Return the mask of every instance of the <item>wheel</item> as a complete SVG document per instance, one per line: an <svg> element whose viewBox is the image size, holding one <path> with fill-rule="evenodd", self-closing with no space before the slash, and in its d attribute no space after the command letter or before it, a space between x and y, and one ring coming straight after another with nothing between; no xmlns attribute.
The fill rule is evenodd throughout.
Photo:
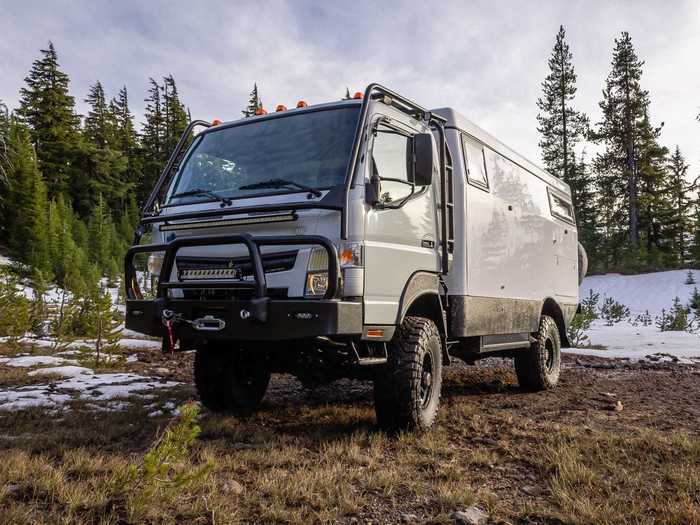
<svg viewBox="0 0 700 525"><path fill-rule="evenodd" d="M436 326L430 319L408 316L397 330L388 348L388 360L385 370L377 375L374 381L375 410L379 426L389 431L406 430L427 430L432 426L438 410L442 378L442 342Z"/></svg>
<svg viewBox="0 0 700 525"><path fill-rule="evenodd" d="M239 347L235 342L226 341L218 342L210 341L196 349L194 368L195 383L202 405L215 412L229 412L243 416L250 415L257 407L265 395L270 379L270 368L263 354L250 352Z"/></svg>
<svg viewBox="0 0 700 525"><path fill-rule="evenodd" d="M559 330L553 318L549 316L543 315L540 320L539 330L536 336L536 340L528 350L519 351L514 358L514 365L520 388L533 391L549 389L555 387L559 379L561 360Z"/></svg>

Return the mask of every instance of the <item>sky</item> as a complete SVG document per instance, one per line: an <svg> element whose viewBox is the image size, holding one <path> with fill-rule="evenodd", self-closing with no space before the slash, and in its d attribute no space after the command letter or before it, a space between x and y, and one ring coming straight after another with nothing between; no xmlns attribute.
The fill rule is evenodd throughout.
<svg viewBox="0 0 700 525"><path fill-rule="evenodd" d="M51 39L56 47L63 70L69 74L79 113L86 110L84 99L90 85L99 79L111 96L124 84L129 90L133 113L141 117L148 79L172 74L193 118L232 120L239 117L254 82L258 84L265 107L292 106L301 98L312 104L342 98L347 86L353 94L375 80L427 107L451 106L525 156L540 164L536 116L542 81L548 72L547 63L560 24L565 26L578 79L577 108L589 114L592 124L600 121L599 103L615 40L623 30L630 32L639 57L646 62L641 85L650 92L652 121L665 123L660 141L671 149L678 143L693 171L700 175L700 122L694 120L700 109L700 2L694 0L578 1L498 0L476 1L278 1L274 2L200 1L68 1L0 0L0 98L11 108L16 107L23 80L40 51Z"/></svg>

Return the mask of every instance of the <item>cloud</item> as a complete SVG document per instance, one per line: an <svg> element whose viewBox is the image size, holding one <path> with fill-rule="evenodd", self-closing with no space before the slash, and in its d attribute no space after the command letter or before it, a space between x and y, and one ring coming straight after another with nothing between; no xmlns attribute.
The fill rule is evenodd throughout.
<svg viewBox="0 0 700 525"><path fill-rule="evenodd" d="M696 35L700 14L699 4L692 1L663 4L650 1L620 2L588 1L568 2L450 1L423 3L402 1L308 2L139 2L131 0L120 2L13 2L3 6L0 32L0 98L15 107L22 82L38 52L51 38L56 46L81 111L89 85L99 78L111 94L126 83L135 113L140 116L148 78L173 74L194 118L237 119L256 80L266 105L293 104L301 97L312 103L341 98L347 85L353 92L377 80L429 107L452 106L520 152L538 162L535 101L540 94L540 84L547 72L547 59L560 23L566 27L579 80L578 106L596 122L599 118L597 103L609 68L613 39L624 29L630 32L640 57L646 61L643 85L650 90L654 122L666 121L661 141L670 146L679 144L690 162L700 162L699 125L693 118L700 110L700 70L697 66L700 40Z"/></svg>

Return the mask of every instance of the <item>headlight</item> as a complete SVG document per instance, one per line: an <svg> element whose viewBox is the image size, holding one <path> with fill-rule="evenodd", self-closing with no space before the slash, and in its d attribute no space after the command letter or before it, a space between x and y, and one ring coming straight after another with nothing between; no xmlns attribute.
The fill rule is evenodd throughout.
<svg viewBox="0 0 700 525"><path fill-rule="evenodd" d="M148 257L147 264L147 269L150 274L155 276L159 276L163 264L164 252L154 252Z"/></svg>
<svg viewBox="0 0 700 525"><path fill-rule="evenodd" d="M305 290L305 296L314 297L324 296L328 288L328 255L324 247L316 247L311 250L307 267L306 283Z"/></svg>
<svg viewBox="0 0 700 525"><path fill-rule="evenodd" d="M308 272L307 276L305 292L305 296L317 297L325 295L328 288L328 272Z"/></svg>

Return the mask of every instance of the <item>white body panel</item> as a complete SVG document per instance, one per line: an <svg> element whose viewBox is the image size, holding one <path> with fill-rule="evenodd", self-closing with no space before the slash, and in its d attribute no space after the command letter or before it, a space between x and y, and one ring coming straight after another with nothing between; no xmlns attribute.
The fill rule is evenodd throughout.
<svg viewBox="0 0 700 525"><path fill-rule="evenodd" d="M447 118L447 139L454 166L453 180L455 193L455 243L454 260L446 280L450 295L484 298L542 301L550 297L563 305L575 305L578 301L577 260L577 232L574 224L552 215L549 200L550 190L570 202L571 197L568 185L545 172L516 153L451 109L438 109L437 113ZM463 135L472 143L483 146L488 183L488 189L467 181L467 168L462 139Z"/></svg>

